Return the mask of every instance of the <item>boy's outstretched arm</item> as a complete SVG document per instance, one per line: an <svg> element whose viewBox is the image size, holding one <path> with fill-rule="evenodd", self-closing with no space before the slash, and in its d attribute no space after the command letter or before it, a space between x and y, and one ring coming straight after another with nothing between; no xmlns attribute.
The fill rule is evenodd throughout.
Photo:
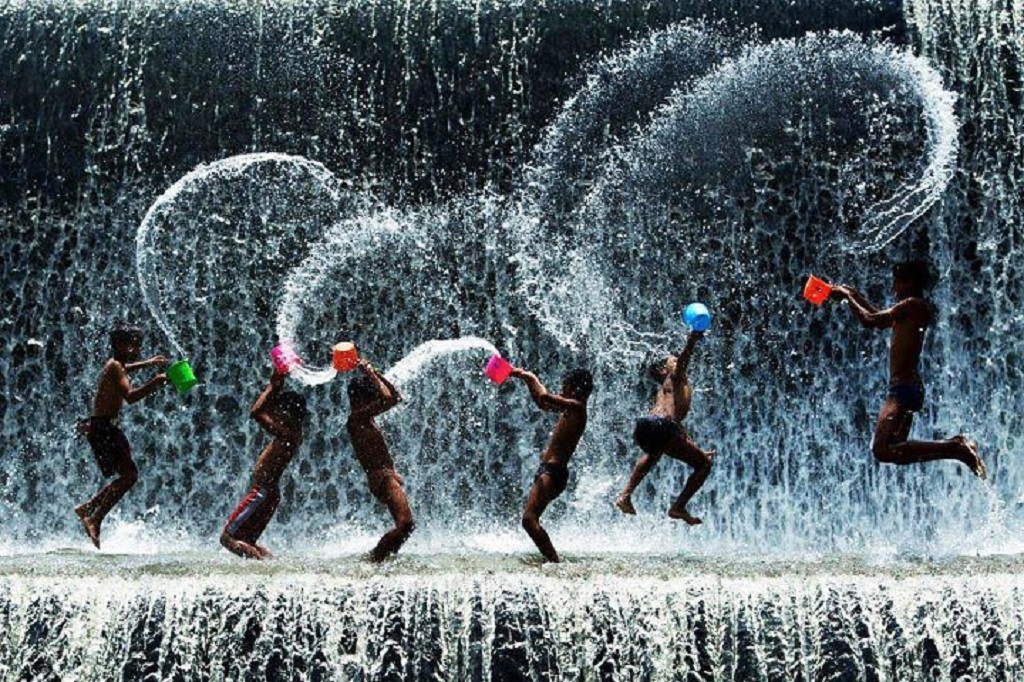
<svg viewBox="0 0 1024 682"><path fill-rule="evenodd" d="M851 299L853 299L863 308L869 312L874 314L879 312L879 309L871 303L858 291L852 287L844 286L840 286L839 288L845 291Z"/></svg>
<svg viewBox="0 0 1024 682"><path fill-rule="evenodd" d="M677 354L677 359L674 376L676 380L684 378L687 374L689 365L692 355L697 343L703 336L704 332L700 331L691 331L687 339L687 342L683 350Z"/></svg>
<svg viewBox="0 0 1024 682"><path fill-rule="evenodd" d="M166 375L162 373L156 375L143 385L137 388L133 388L129 379L127 370L118 363L114 363L117 369L111 368L107 370L118 372L117 383L120 388L123 400L129 404L133 404L147 397L153 393L159 388L169 382Z"/></svg>
<svg viewBox="0 0 1024 682"><path fill-rule="evenodd" d="M397 404L403 401L403 397L396 387L387 379L385 375L374 367L373 369L375 377L387 388L395 404Z"/></svg>
<svg viewBox="0 0 1024 682"><path fill-rule="evenodd" d="M579 401L552 394L546 389L535 374L520 368L514 368L509 375L521 379L526 383L532 399L542 410L556 412L582 407L583 403Z"/></svg>
<svg viewBox="0 0 1024 682"><path fill-rule="evenodd" d="M835 286L832 293L839 298L847 301L851 310L864 327L881 329L891 327L895 319L894 313L898 310L901 304L898 304L892 308L884 310L879 310L871 304L858 292L850 287L844 286Z"/></svg>

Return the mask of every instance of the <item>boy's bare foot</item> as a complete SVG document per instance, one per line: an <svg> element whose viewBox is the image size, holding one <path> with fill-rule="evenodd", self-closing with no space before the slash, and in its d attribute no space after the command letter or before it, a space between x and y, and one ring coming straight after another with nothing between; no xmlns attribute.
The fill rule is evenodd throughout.
<svg viewBox="0 0 1024 682"><path fill-rule="evenodd" d="M636 511L629 496L622 495L617 498L614 503L617 508L623 513L629 515L636 515Z"/></svg>
<svg viewBox="0 0 1024 682"><path fill-rule="evenodd" d="M100 528L101 522L95 522L85 510L83 505L75 508L75 512L79 517L84 528L91 541L97 549L100 549Z"/></svg>
<svg viewBox="0 0 1024 682"><path fill-rule="evenodd" d="M952 439L963 445L967 452L962 462L977 476L983 480L987 478L987 468L977 452L977 445L976 441L968 440L962 433Z"/></svg>
<svg viewBox="0 0 1024 682"><path fill-rule="evenodd" d="M240 548L245 558L261 561L265 558L263 554L258 547L255 546L248 543L240 543Z"/></svg>
<svg viewBox="0 0 1024 682"><path fill-rule="evenodd" d="M697 525L703 523L701 518L690 515L685 509L679 510L673 507L668 510L668 516L673 519L685 521L689 526Z"/></svg>
<svg viewBox="0 0 1024 682"><path fill-rule="evenodd" d="M254 544L255 549L259 552L261 559L274 559L274 555L266 547L256 544Z"/></svg>

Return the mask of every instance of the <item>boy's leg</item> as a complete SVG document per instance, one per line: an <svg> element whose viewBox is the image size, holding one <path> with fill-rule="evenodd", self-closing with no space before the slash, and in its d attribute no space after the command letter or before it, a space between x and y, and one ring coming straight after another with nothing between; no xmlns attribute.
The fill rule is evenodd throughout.
<svg viewBox="0 0 1024 682"><path fill-rule="evenodd" d="M105 517L113 506L135 485L138 479L138 470L126 445L123 449L119 450L115 463L117 478L106 485L90 500L76 507L75 511L95 547L100 549L100 539L101 525Z"/></svg>
<svg viewBox="0 0 1024 682"><path fill-rule="evenodd" d="M236 538L230 535L226 529L221 533L220 542L226 549L239 556L245 558L261 560L265 557L256 545Z"/></svg>
<svg viewBox="0 0 1024 682"><path fill-rule="evenodd" d="M370 555L372 561L381 561L390 555L397 552L415 529L415 523L407 497L397 476L392 475L385 484L386 488L381 500L387 507L392 516L396 527L384 534Z"/></svg>
<svg viewBox="0 0 1024 682"><path fill-rule="evenodd" d="M561 492L550 474L541 472L535 479L525 505L522 520L522 525L535 544L547 560L556 563L560 561L559 557L546 531L540 524L539 520L549 503L558 497Z"/></svg>
<svg viewBox="0 0 1024 682"><path fill-rule="evenodd" d="M976 445L961 435L956 437L941 441L910 441L908 438L914 414L901 408L894 399L888 399L882 409L876 425L872 447L873 454L878 462L905 465L948 459L961 462L977 475L984 478L986 474L985 465L977 454Z"/></svg>
<svg viewBox="0 0 1024 682"><path fill-rule="evenodd" d="M661 454L652 455L645 452L637 462L625 487L615 502L615 506L621 511L626 514L635 515L636 511L631 500L631 495L655 465L661 459Z"/></svg>
<svg viewBox="0 0 1024 682"><path fill-rule="evenodd" d="M253 548L257 550L263 559L268 559L273 558L273 554L264 546L257 544L257 540L260 538L273 516L280 503L280 493L278 487L267 489L268 500L260 508L252 522L251 526L246 535L246 540L250 542Z"/></svg>
<svg viewBox="0 0 1024 682"><path fill-rule="evenodd" d="M685 483L683 490L668 511L668 517L675 519L683 520L690 525L696 525L702 523L701 519L690 514L687 510L687 506L690 500L705 482L711 470L715 451L703 451L681 432L673 436L668 445L664 454L684 462L694 469Z"/></svg>
<svg viewBox="0 0 1024 682"><path fill-rule="evenodd" d="M254 487L246 496L231 515L220 537L221 545L240 557L256 559L272 558L272 554L264 547L258 545L256 541L265 529L277 508L280 500L279 491L275 488L258 488Z"/></svg>

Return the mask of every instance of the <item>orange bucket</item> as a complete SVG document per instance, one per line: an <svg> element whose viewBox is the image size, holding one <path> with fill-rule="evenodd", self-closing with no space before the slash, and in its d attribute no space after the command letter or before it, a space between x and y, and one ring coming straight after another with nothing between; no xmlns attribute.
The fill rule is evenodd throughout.
<svg viewBox="0 0 1024 682"><path fill-rule="evenodd" d="M811 274L804 288L803 295L807 300L816 305L821 305L831 294L832 288L829 284Z"/></svg>
<svg viewBox="0 0 1024 682"><path fill-rule="evenodd" d="M333 349L333 367L340 372L349 372L357 367L359 358L357 350L354 344L350 342L342 342L335 345Z"/></svg>

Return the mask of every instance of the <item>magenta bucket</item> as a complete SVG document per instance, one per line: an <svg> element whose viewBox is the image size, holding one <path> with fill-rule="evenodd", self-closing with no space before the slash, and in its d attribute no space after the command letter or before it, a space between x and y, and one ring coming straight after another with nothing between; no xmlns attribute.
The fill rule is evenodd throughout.
<svg viewBox="0 0 1024 682"><path fill-rule="evenodd" d="M271 354L272 362L279 373L287 374L303 363L290 344L282 343L272 349Z"/></svg>
<svg viewBox="0 0 1024 682"><path fill-rule="evenodd" d="M505 360L500 355L494 354L488 361L484 371L485 375L496 384L501 385L510 375L513 369L512 365Z"/></svg>

